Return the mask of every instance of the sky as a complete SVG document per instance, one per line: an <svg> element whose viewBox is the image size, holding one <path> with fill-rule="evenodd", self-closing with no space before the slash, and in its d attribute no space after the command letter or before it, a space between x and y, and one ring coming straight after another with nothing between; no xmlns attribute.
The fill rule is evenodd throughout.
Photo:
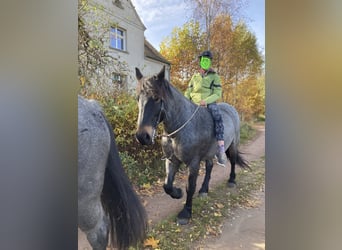
<svg viewBox="0 0 342 250"><path fill-rule="evenodd" d="M191 19L192 13L188 6L185 4L184 0L131 0L136 9L137 12L145 26L146 27L145 34L146 39L158 50L161 42L164 38L170 36L174 27L182 27L184 23ZM257 43L260 51L264 54L265 48L265 0L248 0L248 5L241 15L244 16L244 20L252 33L254 33L257 39Z"/></svg>

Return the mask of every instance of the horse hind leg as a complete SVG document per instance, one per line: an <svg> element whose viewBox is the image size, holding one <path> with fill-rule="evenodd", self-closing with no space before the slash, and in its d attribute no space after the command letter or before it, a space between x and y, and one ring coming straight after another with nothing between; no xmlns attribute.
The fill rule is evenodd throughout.
<svg viewBox="0 0 342 250"><path fill-rule="evenodd" d="M229 160L231 165L231 169L230 174L227 185L230 188L234 188L236 187L236 183L235 178L236 178L235 167L236 164L238 151L233 142L229 147L226 152L226 154Z"/></svg>
<svg viewBox="0 0 342 250"><path fill-rule="evenodd" d="M103 210L101 205L100 204L101 207L99 211L99 213L96 219L97 221L93 228L90 230L86 231L87 238L89 242L93 249L94 250L106 250L107 244L108 246L109 230L109 220L107 216L105 215L104 210Z"/></svg>
<svg viewBox="0 0 342 250"><path fill-rule="evenodd" d="M209 183L211 176L211 174L213 166L213 162L210 160L206 160L206 170L204 179L201 187L199 191L199 196L202 197L206 197L208 193L209 189Z"/></svg>

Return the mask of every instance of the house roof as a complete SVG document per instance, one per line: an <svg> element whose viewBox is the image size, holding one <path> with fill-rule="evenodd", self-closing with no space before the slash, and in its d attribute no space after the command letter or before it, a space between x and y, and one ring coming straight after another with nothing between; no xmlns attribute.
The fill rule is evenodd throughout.
<svg viewBox="0 0 342 250"><path fill-rule="evenodd" d="M145 57L165 63L171 65L171 63L164 58L146 39L145 38L144 43L144 53Z"/></svg>
<svg viewBox="0 0 342 250"><path fill-rule="evenodd" d="M131 5L135 15L136 15L136 16L138 20L141 24L142 25L144 30L146 30L146 28L140 17L137 12L134 5L133 4L130 0L129 0L129 4Z"/></svg>

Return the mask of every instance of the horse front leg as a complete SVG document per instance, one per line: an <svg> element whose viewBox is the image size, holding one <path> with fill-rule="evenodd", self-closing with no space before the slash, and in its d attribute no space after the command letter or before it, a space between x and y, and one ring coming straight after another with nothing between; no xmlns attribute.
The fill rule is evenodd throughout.
<svg viewBox="0 0 342 250"><path fill-rule="evenodd" d="M165 165L166 171L166 177L165 182L163 187L165 192L171 196L173 198L178 199L182 198L183 194L182 189L173 187L174 178L176 173L178 172L179 166L181 162L176 159L172 159L172 163L169 159L166 159Z"/></svg>
<svg viewBox="0 0 342 250"><path fill-rule="evenodd" d="M208 193L209 189L209 182L211 177L211 173L213 168L213 164L212 160L206 160L206 170L204 179L200 190L199 191L199 196L202 197L206 197Z"/></svg>
<svg viewBox="0 0 342 250"><path fill-rule="evenodd" d="M178 214L177 219L178 224L183 225L188 224L192 215L192 201L193 197L196 187L196 183L198 175L199 169L199 161L195 163L190 165L189 168L189 174L188 181L187 194L186 203L184 206L183 210Z"/></svg>

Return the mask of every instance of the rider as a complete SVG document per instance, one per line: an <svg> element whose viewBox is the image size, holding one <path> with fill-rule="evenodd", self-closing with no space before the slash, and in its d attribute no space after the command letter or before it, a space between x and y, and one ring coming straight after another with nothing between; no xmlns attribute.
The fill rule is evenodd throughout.
<svg viewBox="0 0 342 250"><path fill-rule="evenodd" d="M213 57L211 51L203 51L199 56L199 62L200 68L199 73L195 73L192 77L190 81L187 89L185 92L185 96L192 101L197 104L208 108L212 116L214 121L215 133L218 145L218 151L216 155L218 159L217 163L221 166L225 167L227 160L224 147L224 128L222 118L220 111L216 102L222 95L222 91L221 82L219 76L211 67L211 62Z"/></svg>

